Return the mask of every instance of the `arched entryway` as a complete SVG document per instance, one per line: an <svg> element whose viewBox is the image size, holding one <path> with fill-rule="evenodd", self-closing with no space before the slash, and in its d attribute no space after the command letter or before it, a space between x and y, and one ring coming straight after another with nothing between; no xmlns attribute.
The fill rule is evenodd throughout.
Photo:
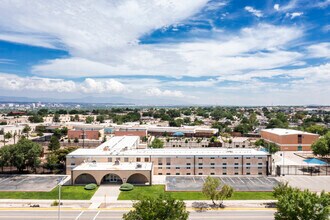
<svg viewBox="0 0 330 220"><path fill-rule="evenodd" d="M123 182L121 178L116 174L110 173L111 174L107 174L102 178L101 183L102 184L122 184Z"/></svg>
<svg viewBox="0 0 330 220"><path fill-rule="evenodd" d="M95 178L90 174L86 173L82 173L84 174L81 174L76 178L74 183L77 184L87 184L94 183L96 184L97 182Z"/></svg>
<svg viewBox="0 0 330 220"><path fill-rule="evenodd" d="M130 183L136 185L144 185L149 182L148 178L144 175L139 173L136 173L132 175L127 179L127 183Z"/></svg>

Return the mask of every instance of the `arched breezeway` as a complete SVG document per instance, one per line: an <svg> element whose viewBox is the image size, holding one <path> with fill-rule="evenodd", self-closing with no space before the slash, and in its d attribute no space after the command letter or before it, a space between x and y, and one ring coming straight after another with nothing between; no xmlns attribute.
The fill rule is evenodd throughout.
<svg viewBox="0 0 330 220"><path fill-rule="evenodd" d="M127 184L128 183L135 185L144 185L149 182L148 178L144 175L139 173L134 173L136 174L132 174L127 180Z"/></svg>
<svg viewBox="0 0 330 220"><path fill-rule="evenodd" d="M86 173L82 173L84 174L80 174L75 180L74 183L77 184L87 184L94 183L96 184L97 182L95 178L90 174Z"/></svg>
<svg viewBox="0 0 330 220"><path fill-rule="evenodd" d="M118 174L109 173L109 174L104 175L101 181L101 184L122 184L123 182L123 181L120 176L116 175Z"/></svg>

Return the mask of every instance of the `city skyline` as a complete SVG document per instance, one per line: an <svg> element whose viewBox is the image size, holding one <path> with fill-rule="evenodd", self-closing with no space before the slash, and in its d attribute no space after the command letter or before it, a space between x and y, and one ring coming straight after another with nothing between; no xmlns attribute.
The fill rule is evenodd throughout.
<svg viewBox="0 0 330 220"><path fill-rule="evenodd" d="M1 96L66 99L79 99L85 97L95 97L107 100L132 100L138 104L179 104L250 105L285 105L330 104L330 47L329 0L315 1L212 1L203 0L189 1L83 1L79 2L55 1L44 2L36 0L28 3L13 0L9 1L3 0L0 4L0 81L0 90Z"/></svg>

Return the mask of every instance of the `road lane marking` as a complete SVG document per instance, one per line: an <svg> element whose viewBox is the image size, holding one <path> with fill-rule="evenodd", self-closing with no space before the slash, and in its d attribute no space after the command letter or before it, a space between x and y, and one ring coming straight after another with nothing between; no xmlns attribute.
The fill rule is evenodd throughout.
<svg viewBox="0 0 330 220"><path fill-rule="evenodd" d="M94 216L93 220L96 220L97 216L98 216L100 212L99 210L95 216Z"/></svg>
<svg viewBox="0 0 330 220"><path fill-rule="evenodd" d="M83 211L82 210L78 216L77 216L75 220L78 220L80 216L85 212Z"/></svg>

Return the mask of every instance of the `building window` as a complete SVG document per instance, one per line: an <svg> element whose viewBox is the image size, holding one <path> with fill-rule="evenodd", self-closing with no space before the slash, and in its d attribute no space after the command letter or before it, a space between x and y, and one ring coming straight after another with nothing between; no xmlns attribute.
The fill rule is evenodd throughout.
<svg viewBox="0 0 330 220"><path fill-rule="evenodd" d="M198 157L198 159L203 159L203 157Z"/></svg>
<svg viewBox="0 0 330 220"><path fill-rule="evenodd" d="M137 157L139 158L136 158L137 163L138 162L141 162L141 158Z"/></svg>
<svg viewBox="0 0 330 220"><path fill-rule="evenodd" d="M245 148L245 145L242 145L243 148Z"/></svg>
<svg viewBox="0 0 330 220"><path fill-rule="evenodd" d="M204 164L202 163L198 163L198 165L202 166Z"/></svg>
<svg viewBox="0 0 330 220"><path fill-rule="evenodd" d="M221 164L224 166L225 166L228 164L226 163Z"/></svg>
<svg viewBox="0 0 330 220"><path fill-rule="evenodd" d="M158 173L158 175L162 175L162 173Z"/></svg>
<svg viewBox="0 0 330 220"><path fill-rule="evenodd" d="M211 169L215 169L215 167L211 167Z"/></svg>
<svg viewBox="0 0 330 220"><path fill-rule="evenodd" d="M247 172L246 175L250 175L250 172Z"/></svg>
<svg viewBox="0 0 330 220"><path fill-rule="evenodd" d="M234 163L234 165L240 165L238 163Z"/></svg>
<svg viewBox="0 0 330 220"><path fill-rule="evenodd" d="M167 162L166 165L168 165L168 166L172 164L169 162Z"/></svg>
<svg viewBox="0 0 330 220"><path fill-rule="evenodd" d="M145 162L149 162L149 158L145 158Z"/></svg>
<svg viewBox="0 0 330 220"><path fill-rule="evenodd" d="M250 163L246 163L247 166L250 166L252 164Z"/></svg>
<svg viewBox="0 0 330 220"><path fill-rule="evenodd" d="M258 175L263 175L263 173L262 172L258 172Z"/></svg>
<svg viewBox="0 0 330 220"><path fill-rule="evenodd" d="M160 162L157 164L160 166L164 165Z"/></svg>
<svg viewBox="0 0 330 220"><path fill-rule="evenodd" d="M249 168L251 167L246 167L247 170L251 169Z"/></svg>
<svg viewBox="0 0 330 220"><path fill-rule="evenodd" d="M238 167L234 167L234 169L240 169Z"/></svg>
<svg viewBox="0 0 330 220"><path fill-rule="evenodd" d="M176 173L176 175L180 175L180 173Z"/></svg>
<svg viewBox="0 0 330 220"><path fill-rule="evenodd" d="M262 163L258 163L258 165L264 165Z"/></svg>
<svg viewBox="0 0 330 220"><path fill-rule="evenodd" d="M180 169L180 167L176 167L176 169Z"/></svg>
<svg viewBox="0 0 330 220"><path fill-rule="evenodd" d="M166 169L170 169L170 167L166 167Z"/></svg>
<svg viewBox="0 0 330 220"><path fill-rule="evenodd" d="M227 175L227 173L225 172L223 172L222 175Z"/></svg>
<svg viewBox="0 0 330 220"><path fill-rule="evenodd" d="M210 163L211 166L214 166L216 164L214 163Z"/></svg>
<svg viewBox="0 0 330 220"><path fill-rule="evenodd" d="M198 167L198 169L203 169L203 167Z"/></svg>
<svg viewBox="0 0 330 220"><path fill-rule="evenodd" d="M210 159L215 159L215 157L211 157Z"/></svg>
<svg viewBox="0 0 330 220"><path fill-rule="evenodd" d="M210 173L210 175L215 175L215 173Z"/></svg>
<svg viewBox="0 0 330 220"><path fill-rule="evenodd" d="M186 175L191 175L191 173L187 173Z"/></svg>
<svg viewBox="0 0 330 220"><path fill-rule="evenodd" d="M186 163L187 166L190 166L192 164L190 163Z"/></svg>
<svg viewBox="0 0 330 220"><path fill-rule="evenodd" d="M236 145L236 148L239 148L239 145Z"/></svg>
<svg viewBox="0 0 330 220"><path fill-rule="evenodd" d="M170 173L166 173L166 175L172 175Z"/></svg>
<svg viewBox="0 0 330 220"><path fill-rule="evenodd" d="M246 157L246 159L250 159L250 157Z"/></svg>
<svg viewBox="0 0 330 220"><path fill-rule="evenodd" d="M226 157L221 158L224 159L224 160L228 158Z"/></svg>
<svg viewBox="0 0 330 220"><path fill-rule="evenodd" d="M124 158L124 162L128 162L128 158Z"/></svg>
<svg viewBox="0 0 330 220"><path fill-rule="evenodd" d="M235 172L234 175L239 175L239 173L237 172Z"/></svg>
<svg viewBox="0 0 330 220"><path fill-rule="evenodd" d="M228 169L226 168L228 167L223 167L224 170Z"/></svg>
<svg viewBox="0 0 330 220"><path fill-rule="evenodd" d="M258 169L262 169L262 167L258 167Z"/></svg>
<svg viewBox="0 0 330 220"><path fill-rule="evenodd" d="M234 159L239 159L239 157L234 157Z"/></svg>
<svg viewBox="0 0 330 220"><path fill-rule="evenodd" d="M112 158L108 158L108 162L112 162Z"/></svg>
<svg viewBox="0 0 330 220"><path fill-rule="evenodd" d="M71 166L75 166L75 163L73 162L72 161Z"/></svg>
<svg viewBox="0 0 330 220"><path fill-rule="evenodd" d="M162 167L158 167L158 169L162 169Z"/></svg>
<svg viewBox="0 0 330 220"><path fill-rule="evenodd" d="M116 158L116 161L120 161L121 158Z"/></svg>
<svg viewBox="0 0 330 220"><path fill-rule="evenodd" d="M258 159L262 159L262 157L258 157Z"/></svg>
<svg viewBox="0 0 330 220"><path fill-rule="evenodd" d="M191 167L187 167L187 169L191 169Z"/></svg>
<svg viewBox="0 0 330 220"><path fill-rule="evenodd" d="M198 173L198 175L203 175L203 173Z"/></svg>
<svg viewBox="0 0 330 220"><path fill-rule="evenodd" d="M302 144L302 135L300 134L298 134L298 144Z"/></svg>

